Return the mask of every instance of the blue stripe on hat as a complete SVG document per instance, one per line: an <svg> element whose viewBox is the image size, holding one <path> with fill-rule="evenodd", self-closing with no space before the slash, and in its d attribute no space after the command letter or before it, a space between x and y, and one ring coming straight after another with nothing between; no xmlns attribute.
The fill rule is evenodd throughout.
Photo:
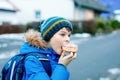
<svg viewBox="0 0 120 80"><path fill-rule="evenodd" d="M57 21L60 20L66 20L64 18L56 16L57 17L53 17L48 19L44 22L43 23L41 26L41 31L43 31L43 32L47 30L48 28L49 27Z"/></svg>
<svg viewBox="0 0 120 80"><path fill-rule="evenodd" d="M41 26L41 30L42 32L44 28L45 28L47 27L43 27L51 23L52 20L55 20L53 19L58 17L56 15L55 17L47 18L49 19L45 20Z"/></svg>

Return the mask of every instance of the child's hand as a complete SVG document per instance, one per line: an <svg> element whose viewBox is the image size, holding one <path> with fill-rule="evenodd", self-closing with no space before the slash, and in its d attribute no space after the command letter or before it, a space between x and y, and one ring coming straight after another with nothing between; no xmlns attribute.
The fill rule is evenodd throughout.
<svg viewBox="0 0 120 80"><path fill-rule="evenodd" d="M60 58L58 63L60 64L64 64L62 65L67 66L72 60L76 58L77 54L78 53L70 52L68 55L64 56L64 53L66 52L63 51Z"/></svg>

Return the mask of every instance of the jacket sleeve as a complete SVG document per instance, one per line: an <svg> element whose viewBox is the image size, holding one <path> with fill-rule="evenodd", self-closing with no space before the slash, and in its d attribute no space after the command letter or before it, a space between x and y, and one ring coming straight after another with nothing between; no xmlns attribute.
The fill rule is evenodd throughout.
<svg viewBox="0 0 120 80"><path fill-rule="evenodd" d="M25 70L26 72L24 76L23 80L69 80L69 73L66 68L66 67L60 64L57 65L52 73L51 77L48 76L41 62L38 60L33 56L30 56L26 58L25 65Z"/></svg>
<svg viewBox="0 0 120 80"><path fill-rule="evenodd" d="M64 65L60 64L58 64L53 72L51 77L52 79L53 80L69 80L69 72L68 72L66 67Z"/></svg>

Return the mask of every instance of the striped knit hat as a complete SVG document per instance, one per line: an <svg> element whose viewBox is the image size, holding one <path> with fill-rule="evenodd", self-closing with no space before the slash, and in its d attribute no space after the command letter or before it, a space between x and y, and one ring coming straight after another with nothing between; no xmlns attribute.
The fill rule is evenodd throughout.
<svg viewBox="0 0 120 80"><path fill-rule="evenodd" d="M51 17L46 20L41 24L40 29L42 38L46 41L49 41L56 32L57 32L64 27L66 27L70 29L72 31L73 28L70 22L66 19L62 17L54 16L55 17Z"/></svg>

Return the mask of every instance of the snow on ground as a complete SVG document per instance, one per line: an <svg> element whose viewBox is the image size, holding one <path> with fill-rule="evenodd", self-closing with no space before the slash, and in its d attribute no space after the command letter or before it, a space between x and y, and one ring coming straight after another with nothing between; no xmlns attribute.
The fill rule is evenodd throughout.
<svg viewBox="0 0 120 80"><path fill-rule="evenodd" d="M18 34L0 34L0 40L9 39L21 40L24 40L24 33L20 33ZM17 52L18 54L18 49L13 49L15 50L7 51L7 50L3 52L1 50L0 53L0 59L4 59L9 58L16 54ZM9 47L10 46L18 45L19 47L22 43L22 41L21 42L19 41L12 41L14 42L10 43L9 44L4 42L3 44L1 41L0 46L0 48L5 49ZM6 55L7 55L7 56L6 57Z"/></svg>
<svg viewBox="0 0 120 80"><path fill-rule="evenodd" d="M17 53L18 53L18 50L16 49L14 50L13 50L9 52L8 51L4 52L0 52L0 60L9 58L13 56ZM7 55L7 56L6 57L6 55Z"/></svg>
<svg viewBox="0 0 120 80"><path fill-rule="evenodd" d="M100 79L98 80L120 80L120 68L116 68L118 67L109 69L108 70L109 75L105 77L100 77Z"/></svg>
<svg viewBox="0 0 120 80"><path fill-rule="evenodd" d="M2 34L0 35L0 39L4 39L2 38L9 39L14 39L23 40L24 38L24 33L20 33L18 34Z"/></svg>

